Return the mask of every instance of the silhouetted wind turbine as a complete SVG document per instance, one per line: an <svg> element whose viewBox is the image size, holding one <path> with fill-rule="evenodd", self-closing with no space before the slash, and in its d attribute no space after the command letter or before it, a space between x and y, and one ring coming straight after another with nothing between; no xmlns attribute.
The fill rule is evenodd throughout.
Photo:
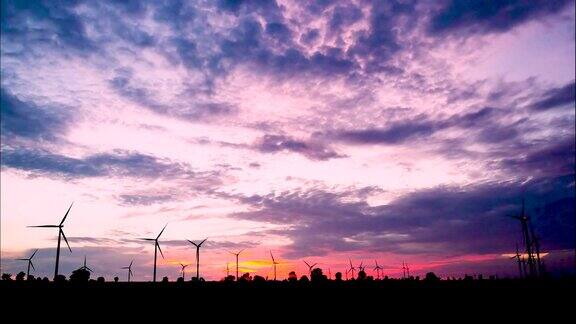
<svg viewBox="0 0 576 324"><path fill-rule="evenodd" d="M87 259L85 255L83 266L80 269L86 270L90 272L93 272L92 269L90 269L87 265Z"/></svg>
<svg viewBox="0 0 576 324"><path fill-rule="evenodd" d="M274 273L274 281L278 280L277 279L277 271L276 267L279 263L275 261L274 257L271 250L270 249L270 253L272 260L273 267Z"/></svg>
<svg viewBox="0 0 576 324"><path fill-rule="evenodd" d="M510 215L509 217L519 220L521 222L521 226L523 239L528 257L528 264L530 272L530 277L534 277L537 275L536 270L536 266L534 261L534 257L532 251L533 240L530 238L529 227L528 223L530 219L525 213L525 201L526 200L522 199L522 211L520 216L516 215Z"/></svg>
<svg viewBox="0 0 576 324"><path fill-rule="evenodd" d="M358 267L358 271L365 271L364 268L365 270L365 266L363 266L363 261L361 261L360 265Z"/></svg>
<svg viewBox="0 0 576 324"><path fill-rule="evenodd" d="M404 260L402 263L403 277L404 280L406 277L406 269L407 269Z"/></svg>
<svg viewBox="0 0 576 324"><path fill-rule="evenodd" d="M68 215L73 204L73 202L68 209L66 213L59 224L57 225L47 225L29 226L27 227L49 228L58 228L59 230L57 245L56 253L56 257L55 272L54 277L55 279L58 275L59 265L60 251L61 239L63 237L70 251L71 252L72 252L69 244L65 235L63 231L64 223Z"/></svg>
<svg viewBox="0 0 576 324"><path fill-rule="evenodd" d="M122 269L127 269L128 271L128 281L129 283L132 275L133 277L133 273L131 269L133 263L133 259L130 263L130 265L126 267L122 267Z"/></svg>
<svg viewBox="0 0 576 324"><path fill-rule="evenodd" d="M182 275L183 280L185 280L185 269L188 265L189 267L189 264L183 265L185 264L180 263L181 267Z"/></svg>
<svg viewBox="0 0 576 324"><path fill-rule="evenodd" d="M246 249L243 249L236 253L232 253L234 252L228 251L228 252L234 255L235 255L236 259L236 280L238 280L239 276L239 255Z"/></svg>
<svg viewBox="0 0 576 324"><path fill-rule="evenodd" d="M32 267L34 271L35 270L34 266L32 262L32 259L37 252L38 250L37 248L29 258L26 258L16 259L22 261L27 261L27 272L26 274L27 278L29 277L30 267Z"/></svg>
<svg viewBox="0 0 576 324"><path fill-rule="evenodd" d="M518 243L516 243L516 254L512 257L509 259L516 259L517 261L519 271L519 275L521 279L523 277L522 266L521 256L519 252Z"/></svg>
<svg viewBox="0 0 576 324"><path fill-rule="evenodd" d="M311 265L306 261L304 259L303 261L307 266L309 270L309 275L311 279L311 274L314 266L318 264L316 263L315 263Z"/></svg>
<svg viewBox="0 0 576 324"><path fill-rule="evenodd" d="M155 246L154 253L154 258L153 277L153 282L156 282L157 258L157 252L159 251L164 260L164 256L161 250L158 240L167 226L167 223L156 238L141 238L141 240L149 241L153 241Z"/></svg>
<svg viewBox="0 0 576 324"><path fill-rule="evenodd" d="M383 268L378 264L377 260L375 260L375 265L374 270L376 270L377 275L377 279L380 279L380 272Z"/></svg>
<svg viewBox="0 0 576 324"><path fill-rule="evenodd" d="M354 268L352 263L351 260L352 259L349 259L350 267L348 271L349 272L351 272L352 276L353 279L354 277L354 272L355 268Z"/></svg>
<svg viewBox="0 0 576 324"><path fill-rule="evenodd" d="M199 252L200 249L202 244L207 240L207 238L205 239L199 243L196 243L190 240L187 240L196 247L196 277L198 281L199 279L199 257L200 253Z"/></svg>

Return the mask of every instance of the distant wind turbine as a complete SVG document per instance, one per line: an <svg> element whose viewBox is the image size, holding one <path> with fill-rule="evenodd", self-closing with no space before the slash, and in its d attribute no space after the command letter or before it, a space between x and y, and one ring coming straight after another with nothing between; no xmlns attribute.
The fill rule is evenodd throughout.
<svg viewBox="0 0 576 324"><path fill-rule="evenodd" d="M30 270L30 267L32 267L34 271L35 270L34 266L32 262L32 260L35 254L36 254L38 250L37 248L29 258L26 258L16 259L22 261L27 261L27 271L26 275L28 279L29 276Z"/></svg>
<svg viewBox="0 0 576 324"><path fill-rule="evenodd" d="M184 264L180 263L181 267L182 275L183 280L185 280L185 268L190 265L188 264Z"/></svg>
<svg viewBox="0 0 576 324"><path fill-rule="evenodd" d="M229 251L228 252L234 255L235 255L236 259L236 280L238 280L239 276L239 255L246 249L243 249L236 253Z"/></svg>
<svg viewBox="0 0 576 324"><path fill-rule="evenodd" d="M303 261L307 266L309 270L309 276L311 279L311 275L313 268L313 267L317 265L317 263L315 263L311 265L306 261L304 259Z"/></svg>
<svg viewBox="0 0 576 324"><path fill-rule="evenodd" d="M153 241L155 246L154 251L154 257L153 278L153 282L156 282L157 262L157 252L159 251L164 260L164 256L160 247L158 240L167 226L167 223L156 238L139 238L142 240L149 241Z"/></svg>
<svg viewBox="0 0 576 324"><path fill-rule="evenodd" d="M377 275L377 279L380 279L380 271L384 269L378 264L377 260L375 260L375 265L374 270L376 271Z"/></svg>
<svg viewBox="0 0 576 324"><path fill-rule="evenodd" d="M271 250L270 251L270 255L272 259L273 268L274 272L274 281L278 280L277 279L277 269L276 267L278 263L279 265L279 263L275 261L274 257Z"/></svg>
<svg viewBox="0 0 576 324"><path fill-rule="evenodd" d="M79 269L90 271L88 272L93 272L93 270L88 267L87 264L87 259L85 255L83 266Z"/></svg>
<svg viewBox="0 0 576 324"><path fill-rule="evenodd" d="M199 243L196 243L190 240L187 241L196 247L196 277L198 281L199 279L199 271L200 257L200 253L199 251L202 245L207 239L207 238L205 239Z"/></svg>
<svg viewBox="0 0 576 324"><path fill-rule="evenodd" d="M127 267L122 267L122 269L127 269L128 271L128 282L132 281L131 280L132 275L133 277L133 273L131 268L133 263L133 259Z"/></svg>
<svg viewBox="0 0 576 324"><path fill-rule="evenodd" d="M59 224L57 225L47 225L29 226L27 227L46 228L57 228L59 229L57 245L56 254L56 259L55 270L54 279L58 276L60 252L61 238L65 238L64 239L71 253L72 251L65 235L63 231L64 223L68 215L73 204L73 202L68 209L66 213Z"/></svg>
<svg viewBox="0 0 576 324"><path fill-rule="evenodd" d="M352 259L349 259L350 267L348 270L348 272L352 274L352 278L354 278L354 274L355 268L354 268L352 263L351 260Z"/></svg>

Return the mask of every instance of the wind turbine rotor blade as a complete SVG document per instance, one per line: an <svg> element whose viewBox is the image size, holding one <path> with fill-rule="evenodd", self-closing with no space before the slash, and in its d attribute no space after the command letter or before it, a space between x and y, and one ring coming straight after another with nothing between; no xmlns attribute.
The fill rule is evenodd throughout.
<svg viewBox="0 0 576 324"><path fill-rule="evenodd" d="M270 253L273 263L275 264L276 263L273 255L270 249Z"/></svg>
<svg viewBox="0 0 576 324"><path fill-rule="evenodd" d="M30 257L31 260L38 251L38 249L36 249Z"/></svg>
<svg viewBox="0 0 576 324"><path fill-rule="evenodd" d="M304 260L303 261L310 269L310 265Z"/></svg>
<svg viewBox="0 0 576 324"><path fill-rule="evenodd" d="M60 234L61 232L62 236L64 239L70 252L72 252L72 251L69 244L67 239L65 235L63 230L61 228L60 230Z"/></svg>
<svg viewBox="0 0 576 324"><path fill-rule="evenodd" d="M129 267L131 267L133 263L133 259L130 263Z"/></svg>
<svg viewBox="0 0 576 324"><path fill-rule="evenodd" d="M120 269L129 269L129 267L123 267Z"/></svg>
<svg viewBox="0 0 576 324"><path fill-rule="evenodd" d="M247 249L245 248L243 249L241 249L237 254L239 255L245 250Z"/></svg>
<svg viewBox="0 0 576 324"><path fill-rule="evenodd" d="M208 238L206 238L197 245L201 246Z"/></svg>
<svg viewBox="0 0 576 324"><path fill-rule="evenodd" d="M150 238L138 238L136 239L147 241L156 241L156 239Z"/></svg>
<svg viewBox="0 0 576 324"><path fill-rule="evenodd" d="M70 211L73 204L73 202L68 209L61 222L60 221L60 226L62 226L66 219Z"/></svg>
<svg viewBox="0 0 576 324"><path fill-rule="evenodd" d="M165 258L158 242L156 242L156 245L163 259Z"/></svg>
<svg viewBox="0 0 576 324"><path fill-rule="evenodd" d="M311 267L311 268L317 265L319 263L314 263Z"/></svg>
<svg viewBox="0 0 576 324"><path fill-rule="evenodd" d="M37 225L35 226L26 226L28 227L43 228L57 228L61 226L57 225Z"/></svg>
<svg viewBox="0 0 576 324"><path fill-rule="evenodd" d="M34 271L35 269L35 268L31 260L29 262L30 264L33 269Z"/></svg>
<svg viewBox="0 0 576 324"><path fill-rule="evenodd" d="M85 267L88 271L93 272L93 270L91 268L87 267Z"/></svg>
<svg viewBox="0 0 576 324"><path fill-rule="evenodd" d="M161 236L168 224L166 224L156 238L156 240Z"/></svg>

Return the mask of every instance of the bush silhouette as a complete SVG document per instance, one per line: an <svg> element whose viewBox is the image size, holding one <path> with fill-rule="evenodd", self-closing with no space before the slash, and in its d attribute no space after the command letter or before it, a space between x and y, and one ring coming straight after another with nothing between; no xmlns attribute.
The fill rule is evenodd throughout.
<svg viewBox="0 0 576 324"><path fill-rule="evenodd" d="M26 277L26 273L25 273L23 271L19 272L16 276L16 281L24 281L25 277Z"/></svg>
<svg viewBox="0 0 576 324"><path fill-rule="evenodd" d="M436 276L433 272L428 272L427 274L426 272L425 278L424 280L433 282L441 280L440 279L440 278Z"/></svg>

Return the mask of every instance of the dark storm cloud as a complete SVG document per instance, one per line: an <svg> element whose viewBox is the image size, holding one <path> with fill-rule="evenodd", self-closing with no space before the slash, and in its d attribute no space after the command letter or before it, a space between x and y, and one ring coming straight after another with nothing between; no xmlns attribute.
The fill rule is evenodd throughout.
<svg viewBox="0 0 576 324"><path fill-rule="evenodd" d="M307 141L298 140L284 135L265 135L257 141L253 146L253 148L262 153L273 153L287 151L301 154L312 160L316 160L323 161L335 158L343 158L344 156L339 154L325 145L319 142Z"/></svg>
<svg viewBox="0 0 576 324"><path fill-rule="evenodd" d="M531 109L535 111L543 111L559 107L565 106L569 106L574 110L574 106L576 94L576 84L573 80L571 83L565 85L565 86L548 90L542 97L541 99L531 105Z"/></svg>
<svg viewBox="0 0 576 324"><path fill-rule="evenodd" d="M2 88L0 94L0 112L1 116L0 123L0 130L2 134L2 139L8 140L14 137L19 137L34 140L42 140L51 141L56 140L58 136L65 132L67 128L67 124L71 117L67 111L61 108L52 106L40 106L34 103L21 100Z"/></svg>
<svg viewBox="0 0 576 324"><path fill-rule="evenodd" d="M522 196L526 198L530 215L546 249L574 248L574 174L565 177L537 179L525 184L515 182L489 183L459 187L444 186L412 192L393 201L387 205L369 206L364 199L350 201L349 192L344 194L317 190L286 192L261 196L242 197L238 200L249 205L255 210L231 215L236 218L286 225L288 229L274 230L274 234L285 235L292 240L290 257L299 257L309 255L321 255L335 251L350 251L357 250L414 254L439 255L463 255L473 253L500 253L510 251L519 236L520 225L512 219L504 216L519 213Z"/></svg>
<svg viewBox="0 0 576 324"><path fill-rule="evenodd" d="M439 35L447 33L464 34L478 34L496 32L505 32L518 25L530 20L559 12L572 2L571 0L536 0L532 1L516 0L497 0L493 1L473 0L459 1L461 0L451 0L446 2L443 8L436 13L430 20L429 33L432 35Z"/></svg>
<svg viewBox="0 0 576 324"><path fill-rule="evenodd" d="M131 177L158 178L178 178L193 177L195 173L190 170L188 166L152 156L134 152L120 151L92 155L82 158L75 158L39 150L4 148L1 157L2 166L27 171L38 174L68 178L101 177L106 176Z"/></svg>

